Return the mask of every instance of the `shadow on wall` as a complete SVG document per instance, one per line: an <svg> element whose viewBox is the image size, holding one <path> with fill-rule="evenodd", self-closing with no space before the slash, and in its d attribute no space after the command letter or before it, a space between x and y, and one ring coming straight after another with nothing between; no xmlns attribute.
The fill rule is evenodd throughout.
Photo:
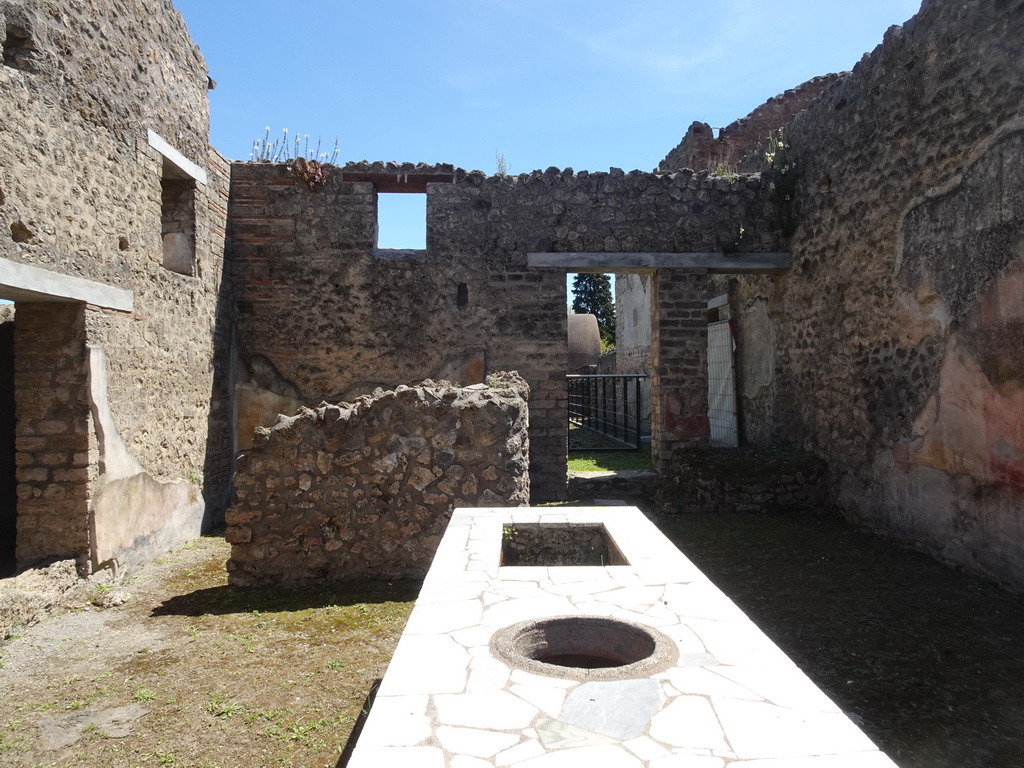
<svg viewBox="0 0 1024 768"><path fill-rule="evenodd" d="M10 320L0 321L0 578L11 575L15 569L16 520L15 435L14 400L14 360L13 355L14 333L14 321ZM0 319L14 307L0 306Z"/></svg>

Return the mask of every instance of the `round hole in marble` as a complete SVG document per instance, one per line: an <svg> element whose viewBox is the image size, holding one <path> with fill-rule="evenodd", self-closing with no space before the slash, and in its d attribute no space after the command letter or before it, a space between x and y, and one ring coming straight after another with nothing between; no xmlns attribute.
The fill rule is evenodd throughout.
<svg viewBox="0 0 1024 768"><path fill-rule="evenodd" d="M496 632L491 641L491 650L496 656L512 666L536 674L585 680L612 680L645 677L673 666L679 658L675 643L656 630L633 622L598 616L567 615L520 622Z"/></svg>

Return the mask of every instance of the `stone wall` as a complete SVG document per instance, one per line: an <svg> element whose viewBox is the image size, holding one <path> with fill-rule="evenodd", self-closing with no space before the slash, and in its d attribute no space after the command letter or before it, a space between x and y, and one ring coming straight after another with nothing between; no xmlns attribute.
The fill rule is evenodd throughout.
<svg viewBox="0 0 1024 768"><path fill-rule="evenodd" d="M17 534L23 564L41 555L74 557L85 571L105 563L131 566L160 548L197 533L225 504L231 469L230 414L227 379L230 306L222 276L228 173L224 160L208 149L207 68L177 12L165 0L140 0L128 5L110 0L58 4L0 0L0 34L5 34L0 93L7 114L18 118L0 123L0 234L0 258L132 291L135 308L129 313L79 304L72 327L62 304L41 302L30 311L16 313L15 344L49 322L79 334L75 375L81 378L102 372L111 424L134 463L120 464L162 487L144 500L115 491L109 471L108 440L93 434L88 462L64 469L93 477L94 488L76 501L89 501L88 519L78 510L71 519L55 506L25 515ZM188 234L196 240L190 269L175 271L164 267L162 180L181 173L150 141L149 130L158 135L207 179L177 179L190 190L195 217ZM19 448L19 464L35 470L18 492L25 506L34 493L60 494L55 468L43 479L32 448ZM135 519L135 531L116 533L118 543L101 556L96 548L108 521ZM79 429L81 412L96 409L77 382L74 397L62 410ZM22 386L15 391L19 412L43 396ZM89 350L102 350L106 371L88 372ZM97 490L108 487L106 511L93 508ZM29 446L43 435L21 435ZM178 531L168 539L159 532L168 528Z"/></svg>
<svg viewBox="0 0 1024 768"><path fill-rule="evenodd" d="M444 166L365 164L347 166L311 191L283 166L237 163L232 168L231 248L239 298L239 344L244 373L239 379L239 442L244 448L255 426L271 424L278 412L294 413L298 406L349 399L373 390L432 378L471 383L493 370L517 370L531 385L531 487L535 502L564 498L566 439L566 300L564 272L527 267L528 252L619 251L689 252L718 250L735 241L742 225L744 251L779 250L775 213L759 175L727 179L686 172L660 175L616 170L594 173L555 169L516 176L488 176ZM446 176L450 180L427 182L427 248L423 251L383 251L375 248L377 185L384 187L396 179Z"/></svg>
<svg viewBox="0 0 1024 768"><path fill-rule="evenodd" d="M792 514L827 514L831 511L825 462L815 455L791 449L745 447L733 449L707 451L703 449L677 451L673 457L669 470L656 482L645 487L645 496L659 511L671 514L703 513Z"/></svg>
<svg viewBox="0 0 1024 768"><path fill-rule="evenodd" d="M770 133L782 127L795 115L804 109L825 90L840 80L844 75L830 74L816 77L765 102L745 117L735 121L720 130L719 136L715 137L713 130L708 124L696 121L691 124L680 144L659 163L659 171L670 171L686 168L698 170L713 170L720 165L735 169L743 157L750 153L768 137Z"/></svg>
<svg viewBox="0 0 1024 768"><path fill-rule="evenodd" d="M231 583L239 585L365 578L410 578L425 575L453 508L526 505L529 497L528 385L514 373L490 375L489 383L463 388L427 381L420 386L381 390L350 403L300 410L296 416L282 417L271 429L259 428L255 446L238 461L237 501L228 513L227 537L233 546L229 569Z"/></svg>
<svg viewBox="0 0 1024 768"><path fill-rule="evenodd" d="M971 569L1024 587L1024 362L1019 341L1024 321L1024 194L1024 129L1020 109L1024 93L1024 2L925 0L917 17L888 31L883 42L845 77L785 129L799 174L791 272L779 278L742 278L734 286L732 301L738 327L746 435L757 443L794 442L829 460L836 501L849 517Z"/></svg>

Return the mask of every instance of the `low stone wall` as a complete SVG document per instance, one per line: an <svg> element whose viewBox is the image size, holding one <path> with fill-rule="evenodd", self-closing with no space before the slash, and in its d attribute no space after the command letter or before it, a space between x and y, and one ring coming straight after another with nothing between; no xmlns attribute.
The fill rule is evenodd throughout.
<svg viewBox="0 0 1024 768"><path fill-rule="evenodd" d="M488 383L462 388L443 382L376 392L350 403L301 409L295 417L281 417L275 427L258 429L253 449L239 460L235 478L237 501L227 515L227 540L233 545L228 567L231 584L246 585L360 578L411 578L425 575L454 507L526 505L529 500L528 386L516 373L489 375Z"/></svg>
<svg viewBox="0 0 1024 768"><path fill-rule="evenodd" d="M830 508L826 482L826 464L814 455L794 450L749 447L736 449L708 450L695 449L676 452L672 458L670 469L661 482L651 487L649 494L660 511L671 513L709 512L772 513L820 513Z"/></svg>

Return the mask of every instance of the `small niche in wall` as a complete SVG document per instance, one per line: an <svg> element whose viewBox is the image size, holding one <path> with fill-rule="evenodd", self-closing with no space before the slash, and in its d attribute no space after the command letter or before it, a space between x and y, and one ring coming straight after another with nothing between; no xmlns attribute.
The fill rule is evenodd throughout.
<svg viewBox="0 0 1024 768"><path fill-rule="evenodd" d="M456 305L460 307L467 306L469 302L469 296L468 285L465 283L460 283L457 285L456 298Z"/></svg>
<svg viewBox="0 0 1024 768"><path fill-rule="evenodd" d="M195 182L191 179L166 178L161 179L161 229L163 248L163 267L177 273L190 276L195 275Z"/></svg>
<svg viewBox="0 0 1024 768"><path fill-rule="evenodd" d="M161 210L162 264L167 270L192 277L197 274L196 245L196 201L198 185L207 185L206 171L185 157L152 130L147 129L148 144L162 156L160 180L161 186Z"/></svg>

